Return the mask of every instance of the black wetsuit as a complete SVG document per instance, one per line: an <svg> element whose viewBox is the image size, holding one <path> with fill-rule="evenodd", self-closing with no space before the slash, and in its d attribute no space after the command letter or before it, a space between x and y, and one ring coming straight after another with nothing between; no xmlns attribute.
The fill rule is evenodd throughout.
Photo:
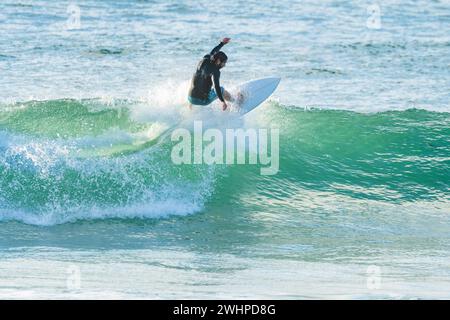
<svg viewBox="0 0 450 320"><path fill-rule="evenodd" d="M219 100L224 101L219 81L220 77L220 72L219 68L211 59L212 55L219 51L223 47L224 43L222 42L212 50L209 54L205 55L198 65L195 73L194 73L189 91L189 96L198 99L203 100L207 100L212 87L212 83L214 82L215 91Z"/></svg>

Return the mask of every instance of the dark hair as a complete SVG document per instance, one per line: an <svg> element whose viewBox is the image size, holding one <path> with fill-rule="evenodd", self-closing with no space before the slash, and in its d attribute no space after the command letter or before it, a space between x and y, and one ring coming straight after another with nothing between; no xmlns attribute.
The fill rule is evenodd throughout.
<svg viewBox="0 0 450 320"><path fill-rule="evenodd" d="M226 54L224 52L220 51L216 53L212 56L213 61L217 61L218 58L219 60L220 58L221 62L226 62L228 58Z"/></svg>

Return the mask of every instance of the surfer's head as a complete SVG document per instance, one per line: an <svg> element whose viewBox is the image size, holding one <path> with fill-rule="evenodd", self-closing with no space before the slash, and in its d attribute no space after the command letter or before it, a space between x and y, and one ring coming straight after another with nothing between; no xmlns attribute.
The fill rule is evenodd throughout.
<svg viewBox="0 0 450 320"><path fill-rule="evenodd" d="M223 68L224 67L226 63L228 58L226 54L224 52L220 51L216 53L212 56L213 63L214 62L219 68Z"/></svg>

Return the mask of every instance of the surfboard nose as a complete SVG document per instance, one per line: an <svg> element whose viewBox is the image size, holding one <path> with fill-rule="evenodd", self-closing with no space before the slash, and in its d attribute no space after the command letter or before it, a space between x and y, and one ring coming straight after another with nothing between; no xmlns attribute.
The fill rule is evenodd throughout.
<svg viewBox="0 0 450 320"><path fill-rule="evenodd" d="M245 114L249 112L265 101L276 89L281 79L280 77L270 77L266 78L262 78L250 81L240 85L238 88L238 92L245 93L245 98L240 104L240 113Z"/></svg>
<svg viewBox="0 0 450 320"><path fill-rule="evenodd" d="M280 82L281 81L281 77L277 77L273 76L271 77L263 78L277 83L277 86Z"/></svg>

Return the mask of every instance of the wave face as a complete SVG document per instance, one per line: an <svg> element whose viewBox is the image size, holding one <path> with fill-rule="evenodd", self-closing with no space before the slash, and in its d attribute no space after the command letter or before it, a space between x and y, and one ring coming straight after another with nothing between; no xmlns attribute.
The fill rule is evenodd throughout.
<svg viewBox="0 0 450 320"><path fill-rule="evenodd" d="M447 206L449 199L448 183L450 158L450 114L414 109L367 114L338 110L306 110L302 108L284 106L274 102L266 105L263 112L256 112L246 123L247 127L280 127L280 172L273 176L261 176L257 165L174 165L169 158L173 146L168 129L179 123L180 114L175 116L160 113L145 121L135 113L143 107L132 101L118 101L107 103L96 100L64 100L33 101L2 106L0 114L0 219L21 221L29 224L52 225L83 219L110 218L157 218L169 215L185 215L208 210L221 210L238 207L244 210L272 211L294 213L300 210L315 210L319 201L336 201L353 204L363 199L367 203L386 204L429 203Z"/></svg>
<svg viewBox="0 0 450 320"><path fill-rule="evenodd" d="M2 219L15 219L34 224L52 224L70 221L80 218L111 217L155 217L170 214L188 214L201 209L206 197L212 189L213 177L212 168L192 166L183 168L170 164L170 145L165 143L137 152L133 148L139 148L157 132L158 122L141 124L130 119L129 109L99 104L93 101L57 100L55 101L32 102L13 106L2 113L1 122L0 169L2 173L0 182Z"/></svg>

